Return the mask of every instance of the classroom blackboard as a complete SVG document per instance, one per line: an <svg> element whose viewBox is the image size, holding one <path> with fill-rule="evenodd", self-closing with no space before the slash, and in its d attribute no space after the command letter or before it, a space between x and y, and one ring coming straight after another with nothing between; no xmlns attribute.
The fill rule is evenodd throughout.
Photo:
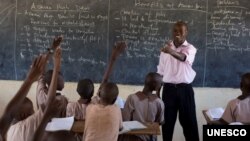
<svg viewBox="0 0 250 141"><path fill-rule="evenodd" d="M100 82L108 62L111 50L115 41L125 39L128 44L128 48L124 54L117 60L110 80L122 84L143 84L144 78L147 73L152 71L156 71L161 47L171 38L171 28L175 22L181 20L187 22L189 26L189 32L188 41L198 49L195 61L193 67L197 73L193 85L199 87L239 87L240 77L243 73L250 71L250 63L248 63L250 58L250 2L247 0L21 0L0 0L0 79L9 80L23 80L25 76L33 58L41 53L45 52L46 48L50 46L54 36L61 35L65 36L62 45L63 52L62 67L62 73L67 81L77 81L83 78L89 78L96 82Z"/></svg>

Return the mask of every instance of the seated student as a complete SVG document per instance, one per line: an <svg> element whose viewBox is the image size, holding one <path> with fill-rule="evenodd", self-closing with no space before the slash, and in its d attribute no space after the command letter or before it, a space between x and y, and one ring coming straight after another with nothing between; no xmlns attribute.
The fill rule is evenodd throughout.
<svg viewBox="0 0 250 141"><path fill-rule="evenodd" d="M26 141L31 140L36 130L42 119L43 115L43 110L45 109L40 109L34 113L33 106L32 102L28 99L25 99L25 100L21 106L20 105L19 110L16 114L13 124L9 129L7 135L7 141ZM56 73L57 71L59 66L58 65L59 62L57 61L61 59L61 49L57 47L55 55L55 61L54 66Z"/></svg>
<svg viewBox="0 0 250 141"><path fill-rule="evenodd" d="M108 66L104 74L103 79L101 83L99 88L101 88L104 83L108 82L109 77L111 74L113 67L114 64L117 59L117 58L125 49L127 47L126 42L122 41L118 41L120 42L116 42L114 47L113 48L111 56L109 62ZM118 95L117 101L114 103L121 108L123 108L123 102L122 97L121 99ZM92 97L92 103L98 103L100 101L100 97L97 96L99 95Z"/></svg>
<svg viewBox="0 0 250 141"><path fill-rule="evenodd" d="M241 81L241 86L240 88L242 92L242 94L238 97L237 98L230 101L225 109L224 113L222 116L220 121L225 122L223 123L229 124L235 122L240 122L244 124L249 124L250 122L250 73L247 73L243 75Z"/></svg>
<svg viewBox="0 0 250 141"><path fill-rule="evenodd" d="M32 140L28 140L31 141L58 141L62 140L71 141L75 141L74 135L67 131L61 131L55 132L49 133L51 132L45 132L45 129L48 122L54 117L61 117L62 115L62 110L63 112L66 108L65 100L68 100L64 98L66 97L60 96L56 96L56 90L58 73L57 73L60 67L60 59L57 59L56 64L57 64L52 75L51 85L50 86L48 92L47 106L45 110L44 115L41 122L38 127L34 135ZM58 52L59 54L57 55L60 55L60 52Z"/></svg>
<svg viewBox="0 0 250 141"><path fill-rule="evenodd" d="M32 84L37 80L39 76L43 71L45 67L46 62L46 58L43 56L38 56L33 62L33 64L32 64L28 74L22 85L16 94L11 100L8 104L3 114L0 119L0 141L1 141L5 140L6 134L13 120L17 115L18 112L23 104L24 103L28 105L29 105L30 101L26 97L29 91ZM24 116L26 116L31 115L29 114L33 113L33 110L30 110L30 112L24 112L28 114ZM20 116L20 118L25 118L22 116ZM22 132L21 128L20 131L21 132Z"/></svg>
<svg viewBox="0 0 250 141"><path fill-rule="evenodd" d="M139 121L143 123L150 122L156 122L160 124L163 124L164 120L164 104L162 100L155 94L153 94L153 91L159 91L161 87L162 82L162 78L158 73L154 73L152 72L147 74L145 81L143 90L138 92L134 94L129 95L125 103L125 106L122 113L123 115L123 121L132 121L134 120ZM128 141L126 140L137 141L149 141L151 137L146 135L134 136L123 135L119 137L119 140ZM154 141L158 140L156 136L153 137Z"/></svg>
<svg viewBox="0 0 250 141"><path fill-rule="evenodd" d="M94 92L94 86L93 82L89 79L83 79L78 82L77 91L81 98L77 101L79 102L71 103L69 103L67 107L67 116L75 116L75 119L80 120L84 120L85 118L85 112L86 108L90 101L93 103L98 103L100 99L98 96L96 96L91 100L92 97ZM117 58L121 53L125 49L126 45L124 42L117 42L115 46L112 51L112 53L109 64L103 78L103 83L107 82L109 76L111 72L113 65ZM116 103L122 106L121 98L120 97L119 102L117 99Z"/></svg>
<svg viewBox="0 0 250 141"><path fill-rule="evenodd" d="M115 105L114 104L119 93L117 85L113 83L107 82L109 83L104 83L100 89L99 92L100 101L96 104L89 104L86 110L85 128L84 130L83 141L117 141L118 137L119 130L122 128L122 117L120 108Z"/></svg>
<svg viewBox="0 0 250 141"><path fill-rule="evenodd" d="M67 107L67 111L66 115L67 117L74 116L75 119L78 120L85 120L86 110L86 109L88 105L91 101L91 99L94 93L94 86L93 82L89 79L84 79L79 81L77 87L77 91L80 96L80 99L76 102L72 102L68 103ZM81 141L82 139L83 134L79 133L77 133L76 132L75 137L77 141Z"/></svg>
<svg viewBox="0 0 250 141"><path fill-rule="evenodd" d="M40 107L44 107L46 103L48 97L47 94L48 92L48 88L50 84L52 76L53 70L49 70L44 74L42 74L39 78L37 86L37 92L36 99L38 107L38 108ZM58 74L59 74L58 77L57 90L61 92L64 87L64 80L62 75L59 71ZM62 95L59 93L57 93L57 95Z"/></svg>
<svg viewBox="0 0 250 141"><path fill-rule="evenodd" d="M48 70L47 72L42 74L39 78L37 86L37 91L36 100L38 108L42 107L42 109L45 105L47 101L48 95L47 97L48 90L49 84L50 86L53 70ZM47 55L47 59L48 61L52 53L51 52L51 51L56 49L60 44L62 40L62 37L56 37L53 42L51 49L48 51L50 51ZM59 69L58 74L59 74L57 78L58 79L57 86L57 91L61 92L64 87L64 81L63 76ZM62 95L59 93L57 93L57 95Z"/></svg>
<svg viewBox="0 0 250 141"><path fill-rule="evenodd" d="M94 86L93 82L89 79L84 79L79 81L77 87L77 91L80 96L80 99L76 102L72 102L68 103L67 107L67 111L66 115L67 117L72 116L74 116L76 120L85 120L86 110L87 105L91 102L91 99L94 93Z"/></svg>

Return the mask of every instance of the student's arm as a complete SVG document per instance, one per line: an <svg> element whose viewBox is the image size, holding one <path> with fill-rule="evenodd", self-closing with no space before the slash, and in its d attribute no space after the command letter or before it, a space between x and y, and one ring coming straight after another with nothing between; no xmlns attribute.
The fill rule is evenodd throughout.
<svg viewBox="0 0 250 141"><path fill-rule="evenodd" d="M34 82L38 79L39 75L43 72L46 62L45 56L39 56L34 60L27 77L18 91L11 101L8 104L0 120L0 133L2 137L5 137L5 135L12 121L15 114L18 110L21 105L22 105L23 101L27 95L32 84Z"/></svg>
<svg viewBox="0 0 250 141"><path fill-rule="evenodd" d="M172 49L171 46L170 42L169 41L165 47L161 49L162 52L170 54L172 56L180 61L184 62L186 59L186 55L184 53L178 52Z"/></svg>
<svg viewBox="0 0 250 141"><path fill-rule="evenodd" d="M56 95L57 82L57 78L60 71L61 65L61 48L56 48L56 50L54 56L54 67L52 77L51 83L48 91L48 97L47 104L48 106L55 97Z"/></svg>
<svg viewBox="0 0 250 141"><path fill-rule="evenodd" d="M48 123L52 118L57 116L59 115L58 111L58 107L60 107L61 102L55 99L54 98L52 102L48 104L47 109L46 107L45 112L42 120L35 132L34 135L33 139L30 141L41 141L43 137L45 130L46 127Z"/></svg>
<svg viewBox="0 0 250 141"><path fill-rule="evenodd" d="M43 134L47 124L52 117L57 114L60 114L57 112L58 107L60 107L60 102L57 103L55 99L56 93L57 82L58 72L60 71L61 63L61 48L56 48L54 60L54 66L51 83L49 87L48 94L47 106L45 110L45 113L43 117L42 121L39 126L35 133L34 138L33 136L33 141L41 141L42 139Z"/></svg>
<svg viewBox="0 0 250 141"><path fill-rule="evenodd" d="M117 42L112 51L112 52L109 62L108 66L104 74L103 79L101 84L106 83L108 80L113 68L113 66L118 56L124 51L127 46L125 42Z"/></svg>
<svg viewBox="0 0 250 141"><path fill-rule="evenodd" d="M39 78L37 88L37 94L36 96L38 108L42 108L43 111L45 106L47 100L46 97L48 96L46 96L48 92L48 89L46 85L44 76L45 72L45 68L44 71L42 74ZM53 53L52 51L59 47L62 40L62 37L55 37L52 44L51 49L50 47L47 53L45 53L46 57L46 60L48 63Z"/></svg>
<svg viewBox="0 0 250 141"><path fill-rule="evenodd" d="M154 122L158 122L160 125L164 124L164 112L165 108L164 104L162 100L161 99L159 103L156 104L158 104L157 108L158 106L158 111L156 115L156 121Z"/></svg>
<svg viewBox="0 0 250 141"><path fill-rule="evenodd" d="M236 119L234 115L235 108L237 104L236 100L232 100L230 101L229 101L226 107L222 116L219 121L220 123L224 124L228 124L234 122L236 122Z"/></svg>

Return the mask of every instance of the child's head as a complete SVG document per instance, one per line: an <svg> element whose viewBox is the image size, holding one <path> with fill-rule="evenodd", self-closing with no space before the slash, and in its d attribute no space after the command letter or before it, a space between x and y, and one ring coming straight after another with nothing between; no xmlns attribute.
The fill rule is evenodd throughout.
<svg viewBox="0 0 250 141"><path fill-rule="evenodd" d="M55 100L60 103L60 106L58 108L58 115L57 113L58 117L56 118L61 118L66 116L66 110L68 102L68 100L65 96L61 95L57 95L59 96L56 96Z"/></svg>
<svg viewBox="0 0 250 141"><path fill-rule="evenodd" d="M188 29L188 27L186 23L182 21L179 21L174 24L172 34L174 35L172 35L175 42L181 43L186 40Z"/></svg>
<svg viewBox="0 0 250 141"><path fill-rule="evenodd" d="M25 119L34 113L34 110L32 101L28 98L26 97L23 102L21 106L20 106L18 111L15 116L15 118L17 121L21 121Z"/></svg>
<svg viewBox="0 0 250 141"><path fill-rule="evenodd" d="M61 72L60 71L58 76L57 80L58 78L57 83L57 90L61 91L64 87L64 80L63 76ZM53 71L54 70L49 70L45 73L45 76L44 80L45 78L45 83L49 86L51 82Z"/></svg>
<svg viewBox="0 0 250 141"><path fill-rule="evenodd" d="M80 96L82 99L86 99L91 100L92 97L94 93L94 86L93 82L89 79L82 79L84 80L80 80L78 83L77 87L77 91Z"/></svg>
<svg viewBox="0 0 250 141"><path fill-rule="evenodd" d="M246 73L242 76L241 81L241 85L240 83L241 87L241 91L242 91L244 95L249 95L250 93L250 73Z"/></svg>
<svg viewBox="0 0 250 141"><path fill-rule="evenodd" d="M144 85L151 91L156 91L160 89L162 84L162 76L160 74L153 72L149 72L151 73L148 73L145 79Z"/></svg>
<svg viewBox="0 0 250 141"><path fill-rule="evenodd" d="M111 82L109 82L102 84L102 85L99 91L99 96L102 102L104 102L106 104L110 105L114 104L116 100L119 93L119 92L118 88L116 84Z"/></svg>

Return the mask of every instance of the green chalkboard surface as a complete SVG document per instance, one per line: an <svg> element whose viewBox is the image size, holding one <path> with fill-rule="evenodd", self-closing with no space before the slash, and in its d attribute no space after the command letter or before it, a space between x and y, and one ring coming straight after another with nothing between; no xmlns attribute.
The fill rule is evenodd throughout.
<svg viewBox="0 0 250 141"><path fill-rule="evenodd" d="M62 73L67 81L77 81L83 78L89 78L96 82L100 82L106 66L113 45L116 40L125 39L128 44L128 48L124 54L118 59L111 77L112 81L123 84L143 84L144 78L147 73L151 71L156 71L161 47L171 38L171 28L175 22L181 20L187 22L189 26L189 32L188 41L195 46L198 50L193 66L197 74L194 82L194 86L203 87L239 87L240 77L243 73L250 71L250 43L249 39L250 35L250 2L247 0L134 0L21 0L0 0L0 79L13 80L21 80L25 78L26 73L33 58L46 50L50 45L54 36L63 35L64 39L62 46L63 52Z"/></svg>

